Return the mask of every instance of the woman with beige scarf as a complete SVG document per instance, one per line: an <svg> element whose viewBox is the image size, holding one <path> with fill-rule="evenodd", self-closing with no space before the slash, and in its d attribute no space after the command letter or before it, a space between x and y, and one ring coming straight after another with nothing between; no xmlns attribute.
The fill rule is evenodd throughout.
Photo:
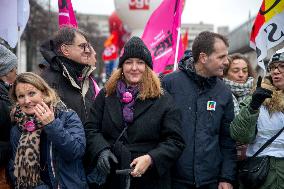
<svg viewBox="0 0 284 189"><path fill-rule="evenodd" d="M263 82L258 81L258 85L252 95L247 98L240 104L241 108L240 112L236 117L231 124L230 130L232 138L243 143L249 144L246 153L247 157L252 157L263 145L284 127L284 52L280 53L275 53L272 57L269 63L268 68L269 73ZM269 169L267 177L261 182L259 182L260 186L259 189L266 189L283 188L284 184L284 152L283 148L284 144L284 132L282 132L275 140L256 156L256 158L267 156L269 157ZM241 188L245 188L242 185Z"/></svg>

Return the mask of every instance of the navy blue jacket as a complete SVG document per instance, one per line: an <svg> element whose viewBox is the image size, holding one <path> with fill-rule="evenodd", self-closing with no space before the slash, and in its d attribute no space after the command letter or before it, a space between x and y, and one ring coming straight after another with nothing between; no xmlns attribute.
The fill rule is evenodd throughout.
<svg viewBox="0 0 284 189"><path fill-rule="evenodd" d="M231 92L218 77L204 78L196 74L193 63L185 61L179 65L180 70L171 74L165 76L163 83L164 87L173 97L178 107L182 113L182 132L186 143L186 147L176 164L173 174L174 180L181 182L195 185L198 187L203 185L221 181L231 182L235 180L236 168L236 156L235 143L230 137L229 130L229 126L234 117L234 109ZM215 110L207 110L207 105L210 100L216 102Z"/></svg>
<svg viewBox="0 0 284 189"><path fill-rule="evenodd" d="M88 188L82 162L82 158L84 154L86 146L85 134L82 123L77 114L73 111L69 110L67 111L59 111L57 115L55 120L51 123L45 126L41 135L41 143L40 147L41 161L41 165L47 165L47 170L41 172L41 179L51 188L56 188L55 183L59 182L60 188L65 189L75 188L78 189L83 189ZM9 167L10 175L14 181L13 175L14 167L14 160L18 144L21 134L21 132L18 126L14 126L11 130L11 142L13 154L13 158L10 162L10 169ZM54 163L55 167L54 167L56 178L52 171L51 162L51 158ZM52 153L50 153L50 148L52 148Z"/></svg>

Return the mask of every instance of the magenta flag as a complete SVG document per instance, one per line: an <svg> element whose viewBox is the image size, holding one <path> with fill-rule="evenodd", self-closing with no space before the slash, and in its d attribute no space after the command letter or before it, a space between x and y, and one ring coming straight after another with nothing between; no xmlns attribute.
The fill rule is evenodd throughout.
<svg viewBox="0 0 284 189"><path fill-rule="evenodd" d="M59 28L60 28L67 25L68 26L74 27L76 28L78 27L75 15L73 9L72 5L71 0L58 0L59 15L58 20L59 18Z"/></svg>
<svg viewBox="0 0 284 189"><path fill-rule="evenodd" d="M142 37L142 39L147 46L151 52L153 61L153 70L157 73L164 72L167 66L174 65L176 50L178 56L177 60L180 60L183 54L183 51L181 37L177 46L178 30L181 25L181 18L182 4L181 0L163 0L159 7L153 12L148 21L144 30Z"/></svg>

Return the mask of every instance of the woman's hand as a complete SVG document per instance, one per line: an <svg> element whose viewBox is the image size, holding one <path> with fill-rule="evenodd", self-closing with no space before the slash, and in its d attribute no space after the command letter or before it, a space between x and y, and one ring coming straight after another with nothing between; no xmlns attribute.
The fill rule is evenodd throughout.
<svg viewBox="0 0 284 189"><path fill-rule="evenodd" d="M230 183L224 182L220 182L218 186L218 189L233 189L233 187Z"/></svg>
<svg viewBox="0 0 284 189"><path fill-rule="evenodd" d="M36 105L34 109L35 113L36 116L39 121L44 125L46 125L50 123L55 119L54 112L53 108L51 107L50 109L42 100L42 102Z"/></svg>
<svg viewBox="0 0 284 189"><path fill-rule="evenodd" d="M262 78L260 75L258 78L257 85L256 89L252 95L252 99L250 103L250 105L251 109L256 110L258 110L262 104L265 100L267 98L272 98L272 94L273 92L271 90L267 89L261 87L262 79Z"/></svg>
<svg viewBox="0 0 284 189"><path fill-rule="evenodd" d="M141 177L147 170L152 163L152 159L149 154L138 157L132 161L133 162L129 165L132 167L134 167L134 169L130 174L134 177Z"/></svg>
<svg viewBox="0 0 284 189"><path fill-rule="evenodd" d="M88 51L86 51L83 53L87 56L81 56L81 61L84 65L85 64L92 66L95 66L97 61L96 58L96 53L94 49L91 44L89 44Z"/></svg>
<svg viewBox="0 0 284 189"><path fill-rule="evenodd" d="M95 66L97 61L96 58L96 53L93 47L90 45L90 55L88 60L88 64L92 66Z"/></svg>

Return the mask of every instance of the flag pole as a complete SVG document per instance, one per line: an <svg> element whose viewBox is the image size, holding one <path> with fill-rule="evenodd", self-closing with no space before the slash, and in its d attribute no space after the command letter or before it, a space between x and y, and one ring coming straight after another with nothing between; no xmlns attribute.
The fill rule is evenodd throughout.
<svg viewBox="0 0 284 189"><path fill-rule="evenodd" d="M181 27L177 28L178 34L177 36L176 49L174 63L174 67L173 71L176 71L177 69L178 63L177 62L178 56L179 46L180 38L181 28L179 28Z"/></svg>
<svg viewBox="0 0 284 189"><path fill-rule="evenodd" d="M18 65L18 73L22 73L20 72L22 71L20 65L21 67L21 47L20 36L21 38L20 31L20 26L18 26L18 36L17 51Z"/></svg>

